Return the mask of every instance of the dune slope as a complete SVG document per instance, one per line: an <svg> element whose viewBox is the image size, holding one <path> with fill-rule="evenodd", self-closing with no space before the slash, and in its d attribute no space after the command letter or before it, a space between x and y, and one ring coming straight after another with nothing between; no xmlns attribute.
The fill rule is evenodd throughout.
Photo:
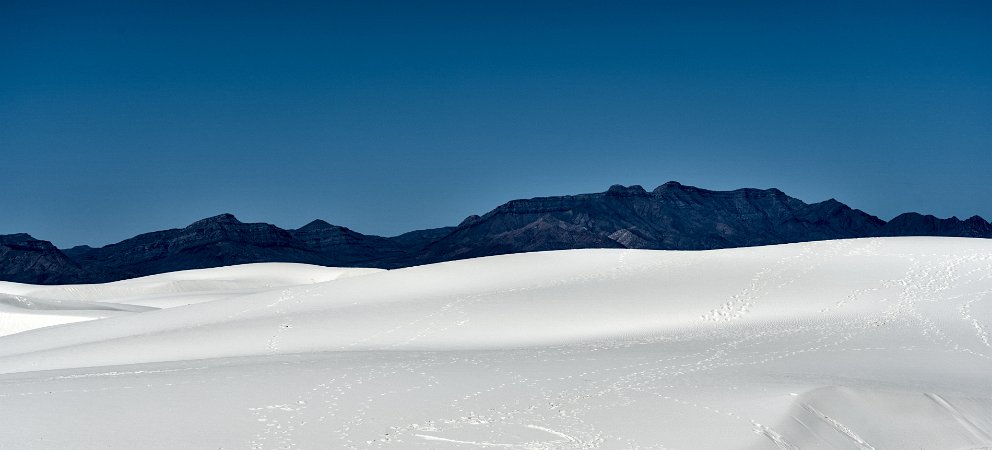
<svg viewBox="0 0 992 450"><path fill-rule="evenodd" d="M386 271L333 269L294 264L252 265L172 273L102 285L39 287L0 283L0 326L11 332L0 340L0 421L0 448L678 448L976 448L992 444L992 241L960 238L877 238L708 251L578 250L498 256Z"/></svg>

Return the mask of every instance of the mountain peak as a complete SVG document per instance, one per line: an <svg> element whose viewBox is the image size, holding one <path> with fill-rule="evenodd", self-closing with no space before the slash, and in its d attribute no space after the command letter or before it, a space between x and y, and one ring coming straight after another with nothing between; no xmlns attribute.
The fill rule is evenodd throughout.
<svg viewBox="0 0 992 450"><path fill-rule="evenodd" d="M225 225L240 224L242 223L233 214L226 213L202 219L192 223L186 228L192 228L215 224Z"/></svg>
<svg viewBox="0 0 992 450"><path fill-rule="evenodd" d="M680 191L684 191L688 188L692 188L676 181L669 181L656 187L652 192L654 194L661 194L667 192Z"/></svg>
<svg viewBox="0 0 992 450"><path fill-rule="evenodd" d="M0 244L9 244L38 241L34 238L30 234L24 233L16 233L14 234L0 235Z"/></svg>
<svg viewBox="0 0 992 450"><path fill-rule="evenodd" d="M319 219L316 219L301 227L296 231L316 231L326 229L337 228L337 227L323 220Z"/></svg>
<svg viewBox="0 0 992 450"><path fill-rule="evenodd" d="M481 217L478 215L474 215L474 214L465 218L458 226L459 227L465 227L473 225L481 220Z"/></svg>
<svg viewBox="0 0 992 450"><path fill-rule="evenodd" d="M617 184L612 186L606 191L606 195L622 197L641 196L645 196L648 194L641 185L632 185L628 187Z"/></svg>
<svg viewBox="0 0 992 450"><path fill-rule="evenodd" d="M973 224L978 224L989 225L989 222L977 215L974 215L964 221Z"/></svg>

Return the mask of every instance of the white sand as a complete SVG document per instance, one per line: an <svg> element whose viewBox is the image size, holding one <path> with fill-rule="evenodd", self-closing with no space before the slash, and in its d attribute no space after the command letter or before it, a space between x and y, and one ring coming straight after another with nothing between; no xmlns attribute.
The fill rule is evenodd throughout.
<svg viewBox="0 0 992 450"><path fill-rule="evenodd" d="M888 238L847 240L701 252L582 250L499 256L388 271L322 268L295 264L262 264L172 273L102 285L46 287L0 282L0 343L0 439L0 448L497 448L526 449L593 448L979 448L992 445L992 240L947 238Z"/></svg>

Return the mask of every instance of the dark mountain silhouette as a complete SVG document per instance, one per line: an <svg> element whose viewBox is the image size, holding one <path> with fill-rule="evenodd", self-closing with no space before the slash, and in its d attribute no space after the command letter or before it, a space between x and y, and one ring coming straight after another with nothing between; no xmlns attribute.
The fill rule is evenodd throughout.
<svg viewBox="0 0 992 450"><path fill-rule="evenodd" d="M470 217L448 235L430 245L418 259L431 262L515 252L580 248L625 248L698 250L868 236L875 235L886 222L833 200L809 205L778 190L741 189L727 192L711 191L669 182L649 193L639 186L613 186L604 193L510 201L481 217Z"/></svg>
<svg viewBox="0 0 992 450"><path fill-rule="evenodd" d="M882 229L880 235L885 236L903 236L914 235L937 236L972 237L988 238L992 236L992 225L977 215L963 221L955 217L940 219L930 215L923 215L916 213L904 213L892 219Z"/></svg>
<svg viewBox="0 0 992 450"><path fill-rule="evenodd" d="M290 230L289 233L306 248L318 253L322 259L322 265L333 266L361 266L382 267L382 261L390 258L403 259L405 255L405 249L410 248L413 244L412 240L406 245L398 238L388 238L371 235L365 235L343 227L330 224L322 220L315 220L298 230Z"/></svg>
<svg viewBox="0 0 992 450"><path fill-rule="evenodd" d="M79 265L60 251L50 242L36 239L27 234L20 233L8 235L0 235L0 280L26 283L47 284L73 283L85 280L88 275Z"/></svg>
<svg viewBox="0 0 992 450"><path fill-rule="evenodd" d="M290 261L317 264L325 263L326 258L296 239L287 231L273 225L261 223L245 224L228 213L198 221L182 229L174 229L143 234L121 242L83 252L72 252L73 258L83 266L98 273L108 273L112 279L128 278L172 271L266 261Z"/></svg>
<svg viewBox="0 0 992 450"><path fill-rule="evenodd" d="M457 226L415 231L390 238L363 234L318 219L294 231L263 223L244 223L229 214L203 219L184 228L148 233L100 248L79 246L64 250L25 234L0 236L0 279L41 284L102 282L172 271L257 262L295 262L333 266L357 266L393 268L499 254L576 248L624 248L698 250L874 236L950 236L992 238L992 225L978 216L962 221L956 218L942 219L908 212L887 222L833 199L809 205L776 189L740 189L732 191L714 191L668 182L649 192L638 186L611 186L606 192L510 201L481 216L470 216Z"/></svg>

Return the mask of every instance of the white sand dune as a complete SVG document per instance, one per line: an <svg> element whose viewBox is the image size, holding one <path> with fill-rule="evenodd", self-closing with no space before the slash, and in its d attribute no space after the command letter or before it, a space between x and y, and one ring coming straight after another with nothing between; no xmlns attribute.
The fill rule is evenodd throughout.
<svg viewBox="0 0 992 450"><path fill-rule="evenodd" d="M118 316L123 312L137 312L188 305L247 295L276 288L317 283L384 271L380 269L350 268L332 268L290 263L261 263L208 269L189 270L149 276L105 284L40 286L0 281L0 336L48 326Z"/></svg>
<svg viewBox="0 0 992 450"><path fill-rule="evenodd" d="M855 448L981 448L992 443L992 240L948 238L880 238L697 252L622 250L578 250L489 257L389 271L323 268L294 264L263 264L180 272L100 285L46 287L0 283L0 373L0 448Z"/></svg>

